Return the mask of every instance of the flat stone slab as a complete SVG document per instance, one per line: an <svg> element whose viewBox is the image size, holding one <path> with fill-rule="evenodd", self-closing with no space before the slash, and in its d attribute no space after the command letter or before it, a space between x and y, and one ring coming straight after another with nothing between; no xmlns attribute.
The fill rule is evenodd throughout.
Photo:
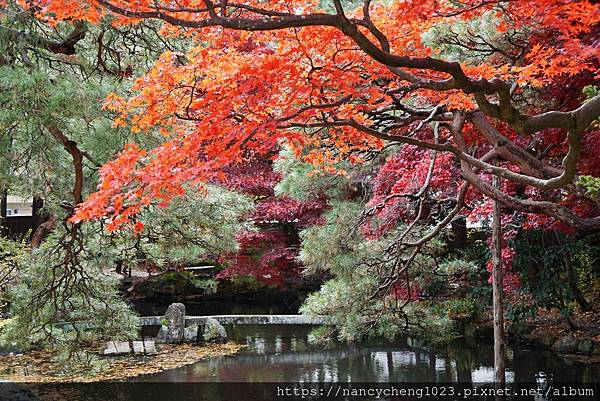
<svg viewBox="0 0 600 401"><path fill-rule="evenodd" d="M121 341L109 341L106 345L103 354L109 356L128 355L132 353L132 348L129 342ZM133 341L133 353L137 355L152 355L157 353L155 342L152 340L146 340L142 341Z"/></svg>
<svg viewBox="0 0 600 401"><path fill-rule="evenodd" d="M157 353L155 342L152 340L144 340L144 349L146 354L148 355L152 355Z"/></svg>
<svg viewBox="0 0 600 401"><path fill-rule="evenodd" d="M144 354L145 351L144 346L144 342L142 341L133 341L133 350L134 354Z"/></svg>
<svg viewBox="0 0 600 401"><path fill-rule="evenodd" d="M123 342L111 341L106 344L106 347L103 354L106 355L117 355L130 354L131 350L129 342Z"/></svg>

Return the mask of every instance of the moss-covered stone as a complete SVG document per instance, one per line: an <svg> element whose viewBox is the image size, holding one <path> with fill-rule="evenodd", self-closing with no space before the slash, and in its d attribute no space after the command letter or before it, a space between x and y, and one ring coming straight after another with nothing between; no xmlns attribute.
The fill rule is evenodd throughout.
<svg viewBox="0 0 600 401"><path fill-rule="evenodd" d="M578 351L586 354L590 354L593 351L594 347L594 342L590 339L585 339L581 341L580 340L578 347Z"/></svg>
<svg viewBox="0 0 600 401"><path fill-rule="evenodd" d="M534 325L523 322L512 322L507 328L507 332L511 335L517 337L521 337L527 335L531 333L535 327Z"/></svg>
<svg viewBox="0 0 600 401"><path fill-rule="evenodd" d="M579 340L570 334L566 336L559 339L553 344L552 349L558 352L575 352L578 350Z"/></svg>
<svg viewBox="0 0 600 401"><path fill-rule="evenodd" d="M550 334L546 333L537 333L533 334L529 334L522 337L528 342L535 345L545 347L549 347L553 346L556 341L556 337Z"/></svg>

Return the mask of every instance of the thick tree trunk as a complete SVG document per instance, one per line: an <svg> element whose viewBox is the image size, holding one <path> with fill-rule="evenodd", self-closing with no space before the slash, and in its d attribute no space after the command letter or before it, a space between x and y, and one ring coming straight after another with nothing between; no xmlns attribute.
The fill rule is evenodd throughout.
<svg viewBox="0 0 600 401"><path fill-rule="evenodd" d="M500 203L497 201L493 201L492 240L492 258L493 270L492 274L493 284L493 309L494 331L494 368L496 385L500 388L504 387L505 381L505 358L504 353L505 349L504 334L503 290L502 285L503 280L502 265L502 243L501 214ZM498 178L494 176L493 181L494 187L498 187Z"/></svg>
<svg viewBox="0 0 600 401"><path fill-rule="evenodd" d="M57 219L55 215L50 214L44 223L40 224L36 229L32 236L31 241L31 246L32 250L38 248L47 235L51 232L54 227L56 223Z"/></svg>
<svg viewBox="0 0 600 401"><path fill-rule="evenodd" d="M71 155L73 167L74 168L75 180L73 188L73 203L72 207L74 208L82 202L83 197L82 197L84 177L83 170L83 162L84 154L78 147L77 143L71 140L56 126L52 124L47 124L46 127L48 131L52 134L56 141L63 145L66 151Z"/></svg>

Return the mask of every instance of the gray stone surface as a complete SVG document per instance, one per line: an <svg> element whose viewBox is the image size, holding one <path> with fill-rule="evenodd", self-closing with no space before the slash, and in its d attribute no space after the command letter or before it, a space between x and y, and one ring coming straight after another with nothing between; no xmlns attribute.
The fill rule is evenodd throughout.
<svg viewBox="0 0 600 401"><path fill-rule="evenodd" d="M262 325L273 324L296 325L325 325L332 324L331 318L327 316L286 315L218 315L214 316L185 316L186 325L191 325L196 324L200 326L204 326L209 318L218 320L221 324L250 325ZM143 326L154 325L161 325L166 317L160 316L146 316L138 318L138 323Z"/></svg>
<svg viewBox="0 0 600 401"><path fill-rule="evenodd" d="M145 353L149 355L153 355L157 353L155 342L152 340L144 340L144 345Z"/></svg>
<svg viewBox="0 0 600 401"><path fill-rule="evenodd" d="M184 341L185 317L185 305L181 303L175 303L170 305L161 320L162 325L157 336L157 340L166 343L180 343Z"/></svg>
<svg viewBox="0 0 600 401"><path fill-rule="evenodd" d="M552 349L558 352L575 352L578 350L578 346L579 340L575 338L575 337L571 335L566 335L568 336L563 337L556 341L552 347Z"/></svg>
<svg viewBox="0 0 600 401"><path fill-rule="evenodd" d="M187 342L195 342L198 340L198 336L199 326L197 325L193 325L185 328L184 333L184 340Z"/></svg>
<svg viewBox="0 0 600 401"><path fill-rule="evenodd" d="M223 325L217 320L212 318L208 318L205 325L204 330L203 339L208 342L227 342L227 334L225 329Z"/></svg>
<svg viewBox="0 0 600 401"><path fill-rule="evenodd" d="M145 353L143 341L133 341L133 350L134 354L143 354Z"/></svg>
<svg viewBox="0 0 600 401"><path fill-rule="evenodd" d="M592 355L596 356L600 356L600 341L594 341L594 347L591 353Z"/></svg>
<svg viewBox="0 0 600 401"><path fill-rule="evenodd" d="M131 353L131 350L129 342L117 341L111 341L106 344L106 347L104 351L104 355L120 355L127 354Z"/></svg>
<svg viewBox="0 0 600 401"><path fill-rule="evenodd" d="M546 347L550 347L556 342L556 338L550 334L544 333L537 333L535 334L530 334L523 336L525 340L535 345Z"/></svg>
<svg viewBox="0 0 600 401"><path fill-rule="evenodd" d="M168 326L167 326L163 324L159 329L156 339L159 342L165 342L164 340L168 335Z"/></svg>
<svg viewBox="0 0 600 401"><path fill-rule="evenodd" d="M594 347L594 342L590 339L585 339L581 341L580 340L578 347L578 351L586 354L590 354L593 351Z"/></svg>
<svg viewBox="0 0 600 401"><path fill-rule="evenodd" d="M133 341L133 349L131 346L130 342L120 341L111 341L107 342L103 355L110 356L127 355L132 353L132 348L134 354L139 355L151 355L157 353L154 341L148 340L142 341Z"/></svg>

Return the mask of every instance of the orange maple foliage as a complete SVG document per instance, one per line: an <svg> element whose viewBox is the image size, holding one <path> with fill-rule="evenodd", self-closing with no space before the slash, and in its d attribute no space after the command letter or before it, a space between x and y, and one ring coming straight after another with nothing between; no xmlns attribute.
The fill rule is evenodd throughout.
<svg viewBox="0 0 600 401"><path fill-rule="evenodd" d="M453 154L475 172L465 179L484 193L525 212L547 212L561 219L575 222L578 217L563 209L502 197L476 176L478 169L486 169L512 181L550 191L573 182L574 176L564 162L562 166L572 178L557 185L552 174L560 176L561 160L557 157L536 174L532 158L509 147L514 153L501 155L510 166L501 171L490 170L481 154L500 143L481 126L472 134L471 117L480 113L516 145L519 138L542 134L549 129L561 129L579 137L600 112L594 99L574 124L543 114L557 106L519 100L534 97L564 77L591 74L597 82L600 56L597 33L600 13L594 1L540 0L495 1L491 0L448 1L444 0L366 1L354 11L338 1L296 0L261 1L147 0L38 0L34 11L45 21L84 20L94 24L106 17L114 24L134 24L143 19L164 20L163 34L191 39L195 44L184 55L166 51L151 69L134 83L135 94L127 99L111 94L104 107L119 113L114 125L129 125L136 133L160 128L165 143L149 152L130 146L101 170L101 186L77 211L72 221L112 217L111 228L118 228L145 205L155 202L167 202L184 191L187 184L218 178L221 167L257 154L267 154L284 140L304 159L330 170L340 159L360 162L363 155L390 142L402 142ZM440 26L469 32L467 40L455 33L452 45L466 47L473 57L463 57L460 65L430 35ZM480 20L493 27L501 44L489 42L468 27ZM438 139L417 140L414 133L434 120L443 124ZM449 129L463 118L468 121L464 137L471 137L469 148L461 145L461 134ZM564 156L578 145L561 144ZM31 7L30 1L21 0L22 8Z"/></svg>

